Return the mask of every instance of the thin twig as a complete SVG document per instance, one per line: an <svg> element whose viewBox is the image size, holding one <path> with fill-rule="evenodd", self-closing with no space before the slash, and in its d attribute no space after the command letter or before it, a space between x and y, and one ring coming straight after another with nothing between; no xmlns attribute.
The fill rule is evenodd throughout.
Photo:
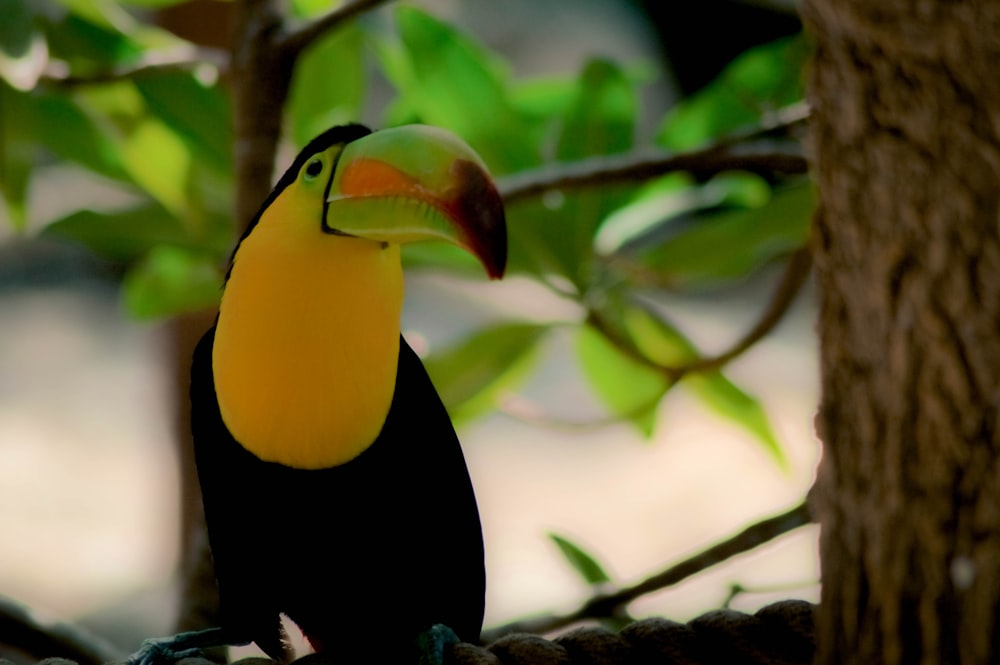
<svg viewBox="0 0 1000 665"><path fill-rule="evenodd" d="M0 597L0 645L5 653L20 653L31 659L41 659L57 657L74 661L82 665L98 665L119 660L123 655L119 650L99 637L79 626L49 619L37 611L9 598Z"/></svg>
<svg viewBox="0 0 1000 665"><path fill-rule="evenodd" d="M229 65L229 54L224 50L208 47L186 46L168 51L151 52L135 63L101 72L96 72L85 75L73 75L59 62L50 63L39 80L40 84L56 87L71 87L96 84L110 83L123 80L129 80L163 71L187 70L206 65L213 66L221 74L227 73Z"/></svg>
<svg viewBox="0 0 1000 665"><path fill-rule="evenodd" d="M731 134L703 149L677 154L660 151L642 151L625 155L595 157L577 162L552 165L504 177L498 180L498 189L507 204L554 190L564 190L616 183L640 181L678 171L687 171L702 179L728 170L742 170L764 175L783 174L800 174L808 172L808 162L801 154L786 152L756 152L746 147L736 150L734 146L780 131L786 131L808 119L808 108L802 103L781 110L769 116L759 126Z"/></svg>
<svg viewBox="0 0 1000 665"><path fill-rule="evenodd" d="M612 592L599 593L585 602L576 610L567 614L542 616L511 623L484 631L482 638L483 643L490 643L502 636L513 632L548 633L587 620L614 617L627 605L641 596L675 585L688 578L723 562L737 555L747 552L776 538L811 522L807 503L804 501L786 512L750 525L737 534L691 557L669 567L637 583Z"/></svg>
<svg viewBox="0 0 1000 665"><path fill-rule="evenodd" d="M321 36L333 30L362 13L366 12L386 3L391 0L355 0L305 24L295 29L290 30L277 41L277 48L281 50L284 56L294 58Z"/></svg>
<svg viewBox="0 0 1000 665"><path fill-rule="evenodd" d="M642 364L663 374L671 384L689 374L708 372L719 370L751 348L773 330L782 320L806 282L811 270L811 255L807 247L802 247L792 254L781 279L770 301L755 324L738 340L730 347L717 355L701 357L675 365L668 365L656 361L643 352L628 335L619 330L597 310L591 309L588 313L586 321L603 335L622 352Z"/></svg>
<svg viewBox="0 0 1000 665"><path fill-rule="evenodd" d="M783 275L769 303L754 326L739 340L728 349L717 355L701 358L682 365L671 368L671 374L678 378L689 373L706 372L720 369L749 349L771 332L783 318L806 282L811 270L812 263L811 254L807 246L797 250L790 258Z"/></svg>

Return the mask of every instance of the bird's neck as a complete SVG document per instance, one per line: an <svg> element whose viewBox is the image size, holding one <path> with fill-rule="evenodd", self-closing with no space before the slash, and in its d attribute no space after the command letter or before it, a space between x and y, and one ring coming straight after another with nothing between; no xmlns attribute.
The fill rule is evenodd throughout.
<svg viewBox="0 0 1000 665"><path fill-rule="evenodd" d="M307 230L270 229L262 223L241 243L222 299L213 352L215 386L223 420L235 439L259 458L297 468L323 468L343 464L363 452L378 436L391 404L396 379L403 287L398 245L386 247L370 241L327 235Z"/></svg>

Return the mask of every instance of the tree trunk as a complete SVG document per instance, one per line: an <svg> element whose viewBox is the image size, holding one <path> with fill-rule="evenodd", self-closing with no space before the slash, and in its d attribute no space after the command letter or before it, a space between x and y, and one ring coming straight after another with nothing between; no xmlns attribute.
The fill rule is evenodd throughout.
<svg viewBox="0 0 1000 665"><path fill-rule="evenodd" d="M822 401L816 423L825 448L813 501L821 525L822 603L818 626L819 663L984 663L1000 661L1000 420L1000 72L1000 3L992 1L807 0L802 12L817 45L811 76L812 145L821 203L815 222L814 245L820 301Z"/></svg>

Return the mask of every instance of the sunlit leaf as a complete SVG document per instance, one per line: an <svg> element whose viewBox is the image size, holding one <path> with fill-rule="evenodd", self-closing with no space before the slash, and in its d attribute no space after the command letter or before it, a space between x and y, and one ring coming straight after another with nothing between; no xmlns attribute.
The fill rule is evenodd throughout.
<svg viewBox="0 0 1000 665"><path fill-rule="evenodd" d="M193 234L186 225L161 206L151 203L125 210L112 212L78 211L49 223L43 231L44 235L71 241L87 247L93 252L115 261L129 262L135 260L162 245L166 245L200 251L219 257L225 253L230 243L230 235L222 224L210 225L208 235Z"/></svg>
<svg viewBox="0 0 1000 665"><path fill-rule="evenodd" d="M217 305L221 293L222 275L214 258L201 253L193 252L170 246L159 246L129 271L123 282L123 292L126 305L131 314L139 318L158 318L209 307Z"/></svg>
<svg viewBox="0 0 1000 665"><path fill-rule="evenodd" d="M527 117L532 117L544 120L552 120L565 114L577 91L578 82L568 77L544 77L511 83L510 98L511 104Z"/></svg>
<svg viewBox="0 0 1000 665"><path fill-rule="evenodd" d="M803 179L795 183L779 188L765 205L748 209L732 209L697 217L692 224L663 242L638 253L642 262L673 286L707 285L743 278L757 268L802 246L808 237L812 213L816 205L814 189L810 181Z"/></svg>
<svg viewBox="0 0 1000 665"><path fill-rule="evenodd" d="M804 38L799 36L779 40L751 49L737 57L716 79L698 92L675 106L665 117L657 135L657 143L674 150L691 149L731 131L757 123L763 114L801 100L804 94L804 69L810 48Z"/></svg>
<svg viewBox="0 0 1000 665"><path fill-rule="evenodd" d="M548 537L557 547L567 562L581 577L587 585L597 586L611 582L610 577L594 556L566 537L549 531Z"/></svg>
<svg viewBox="0 0 1000 665"><path fill-rule="evenodd" d="M632 195L629 202L621 206L606 216L599 229L594 241L594 249L601 254L610 254L630 241L650 233L662 225L664 221L682 212L696 208L701 200L699 188L695 186L690 176L682 171L661 177L644 184Z"/></svg>
<svg viewBox="0 0 1000 665"><path fill-rule="evenodd" d="M468 419L480 414L495 404L496 395L502 390L510 390L523 378L531 367L538 341L547 330L547 326L527 323L505 323L477 331L457 344L432 354L424 359L424 364L438 392L454 419Z"/></svg>
<svg viewBox="0 0 1000 665"><path fill-rule="evenodd" d="M186 192L190 162L190 152L178 135L159 121L148 119L140 124L126 142L123 155L125 165L132 177L165 207L177 216L182 216L185 211L187 197Z"/></svg>
<svg viewBox="0 0 1000 665"><path fill-rule="evenodd" d="M366 84L362 49L363 41L361 31L355 23L326 35L304 53L297 63L291 83L289 102L286 110L292 137L298 146L302 146L318 134L332 126L357 121L360 115Z"/></svg>
<svg viewBox="0 0 1000 665"><path fill-rule="evenodd" d="M782 468L788 470L788 461L774 431L765 410L757 398L734 384L720 372L709 372L690 376L684 380L683 385L702 400L707 406L726 419L737 424L755 437Z"/></svg>
<svg viewBox="0 0 1000 665"><path fill-rule="evenodd" d="M684 377L680 385L696 396L719 415L742 428L754 437L776 461L783 468L787 468L787 459L770 423L768 416L759 401L751 394L735 385L720 371L693 372ZM627 308L624 314L625 325L635 344L650 359L663 366L681 366L700 357L697 348L684 334L665 319L643 306L632 305Z"/></svg>
<svg viewBox="0 0 1000 665"><path fill-rule="evenodd" d="M343 4L342 0L291 0L290 6L292 15L297 18L305 19L314 17L327 12L332 11Z"/></svg>
<svg viewBox="0 0 1000 665"><path fill-rule="evenodd" d="M180 136L199 156L208 160L218 170L228 173L232 167L232 134L229 101L221 86L206 85L190 72L173 71L135 78L135 87L142 96L151 112Z"/></svg>
<svg viewBox="0 0 1000 665"><path fill-rule="evenodd" d="M599 253L606 255L624 247L626 252L635 253L643 248L658 247L684 232L696 223L695 215L706 209L718 209L726 207L757 208L769 202L772 194L770 185L760 176L744 172L729 172L718 175L707 183L696 184L688 174L679 171L644 184L629 201L606 217L595 240L595 247Z"/></svg>
<svg viewBox="0 0 1000 665"><path fill-rule="evenodd" d="M655 425L657 405L670 386L665 375L617 347L600 332L589 326L581 326L576 337L576 349L581 368L593 391L604 403L612 414L630 421L647 437L652 435Z"/></svg>
<svg viewBox="0 0 1000 665"><path fill-rule="evenodd" d="M105 118L110 124L124 130L134 127L148 114L148 106L131 81L116 81L96 86L82 86L74 91L73 99L83 110L93 117Z"/></svg>

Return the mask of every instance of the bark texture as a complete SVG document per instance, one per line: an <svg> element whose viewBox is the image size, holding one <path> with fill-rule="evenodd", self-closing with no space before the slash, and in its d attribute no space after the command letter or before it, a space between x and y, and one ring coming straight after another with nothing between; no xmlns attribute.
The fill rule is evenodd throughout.
<svg viewBox="0 0 1000 665"><path fill-rule="evenodd" d="M819 663L984 663L1000 661L1000 421L1000 74L1000 3L993 1L807 0L802 10L817 47L811 74L812 149L821 202L814 229L814 250L821 304L819 324L823 397L816 424L825 447L812 507L822 526L823 597L818 623Z"/></svg>

